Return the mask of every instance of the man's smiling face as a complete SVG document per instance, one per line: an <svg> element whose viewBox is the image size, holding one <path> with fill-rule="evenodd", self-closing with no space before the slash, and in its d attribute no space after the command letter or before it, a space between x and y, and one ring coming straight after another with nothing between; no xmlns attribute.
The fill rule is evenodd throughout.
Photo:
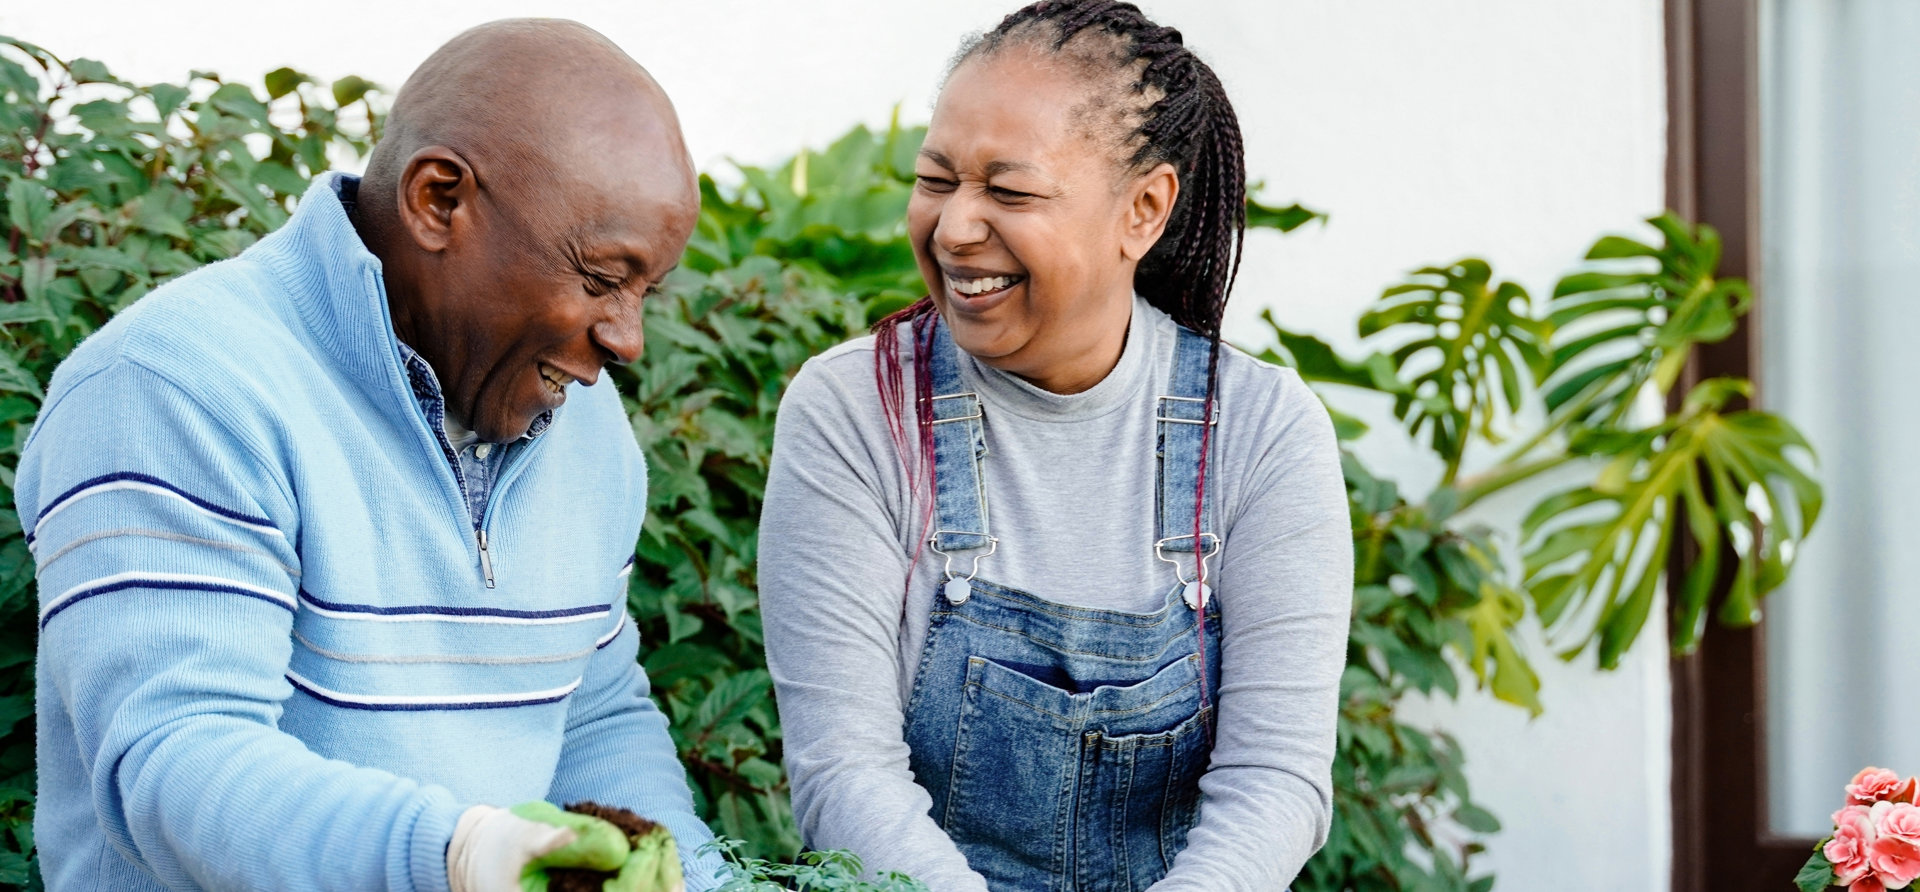
<svg viewBox="0 0 1920 892"><path fill-rule="evenodd" d="M677 262L697 219L698 199L689 169L681 164L650 163L632 148L638 140L590 139L573 161L537 188L519 185L481 191L474 232L448 251L446 288L452 297L435 331L420 335L436 342L432 348L416 345L440 374L450 410L485 441L502 442L522 436L537 417L564 402L568 383L594 384L604 364L634 362L643 348L642 299Z"/></svg>
<svg viewBox="0 0 1920 892"><path fill-rule="evenodd" d="M362 207L391 198L406 238L382 241L395 332L431 364L442 386L449 416L491 443L522 437L538 417L564 403L569 383L594 384L603 365L634 362L642 350L641 300L675 265L698 219L697 182L670 101L637 66L611 79L587 59L542 57L531 67L565 83L566 90L519 90L486 82L498 71L442 73L420 89L421 116L386 159L377 148L368 181L385 180L384 166L406 153L395 188L361 188Z"/></svg>

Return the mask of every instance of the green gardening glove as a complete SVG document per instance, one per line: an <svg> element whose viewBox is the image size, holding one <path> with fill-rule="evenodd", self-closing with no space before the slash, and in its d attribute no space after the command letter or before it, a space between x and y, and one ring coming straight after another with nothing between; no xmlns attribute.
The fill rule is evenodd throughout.
<svg viewBox="0 0 1920 892"><path fill-rule="evenodd" d="M547 892L551 886L548 869L575 868L611 875L625 866L631 851L626 835L619 827L595 817L567 812L547 802L533 802L506 809L485 805L470 806L458 819L446 852L448 885L453 892Z"/></svg>
<svg viewBox="0 0 1920 892"><path fill-rule="evenodd" d="M671 835L664 827L656 826L653 830L631 841L632 850L616 877L603 883L603 892L685 892L684 880L676 843Z"/></svg>
<svg viewBox="0 0 1920 892"><path fill-rule="evenodd" d="M522 892L547 892L549 880L545 869L551 867L574 868L609 872L622 869L631 861L628 837L617 827L601 819L566 811L548 801L534 801L512 807L509 811L522 819L572 830L577 835L574 841L529 861L521 874Z"/></svg>

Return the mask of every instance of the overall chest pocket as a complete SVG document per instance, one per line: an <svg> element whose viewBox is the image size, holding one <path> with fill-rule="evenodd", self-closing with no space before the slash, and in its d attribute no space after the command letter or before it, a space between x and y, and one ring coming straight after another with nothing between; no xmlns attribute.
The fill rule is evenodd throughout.
<svg viewBox="0 0 1920 892"><path fill-rule="evenodd" d="M977 656L969 659L954 749L943 827L993 889L1062 892L1143 888L1162 875L1197 813L1197 782L1206 760L1204 729L1200 727L1197 658L1181 657L1133 685L1103 685L1086 692L1067 691L996 661Z"/></svg>
<svg viewBox="0 0 1920 892"><path fill-rule="evenodd" d="M1099 729L1085 732L1080 756L1080 795L1075 817L1077 892L1141 892L1165 876L1198 818L1199 780L1207 767L1209 749L1204 715L1196 713L1175 727L1164 732L1116 735Z"/></svg>

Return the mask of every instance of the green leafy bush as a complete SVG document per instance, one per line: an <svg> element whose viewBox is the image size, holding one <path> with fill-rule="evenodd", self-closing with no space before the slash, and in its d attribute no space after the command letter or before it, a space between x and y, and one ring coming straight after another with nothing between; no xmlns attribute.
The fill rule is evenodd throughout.
<svg viewBox="0 0 1920 892"><path fill-rule="evenodd" d="M1499 822L1471 798L1455 740L1397 719L1407 694L1458 697L1462 673L1501 699L1538 711L1538 680L1512 635L1531 609L1574 656L1593 644L1601 667L1614 666L1644 624L1667 557L1684 534L1703 555L1676 592L1675 643L1683 650L1697 643L1725 545L1736 557L1721 619L1747 623L1819 513L1820 488L1804 470L1806 443L1779 417L1731 408L1745 382L1706 381L1671 413L1634 411L1667 396L1693 346L1726 337L1748 305L1744 284L1714 278L1719 246L1711 231L1659 218L1660 245L1604 237L1543 308L1476 259L1420 270L1357 321L1370 353L1356 360L1272 320L1264 358L1294 366L1329 399L1343 441L1367 434L1336 402L1353 389L1387 396L1404 427L1446 467L1439 487L1414 497L1348 453L1343 462L1357 547L1354 620L1341 687L1333 835L1293 886L1300 892L1490 889L1492 876L1472 877L1472 859ZM629 599L645 640L642 655L707 819L735 844L735 890L793 887L872 892L844 853L799 855L762 644L755 574L756 530L779 394L803 361L923 293L903 228L918 130L894 126L880 134L858 127L823 152L804 151L775 168L739 167L734 186L702 177L702 216L681 268L644 310L650 350L632 367L613 370L651 464L649 509ZM285 220L293 199L329 161L365 154L378 127L377 92L357 77L322 86L286 68L267 75L265 94L198 72L184 85L126 85L92 60L68 60L0 36L0 332L0 563L0 885L38 887L32 864L32 668L36 607L31 565L11 503L12 469L52 368L80 339L163 280L239 251ZM1538 502L1512 543L1460 513L1489 496L1554 470L1582 481ZM1310 209L1249 204L1251 225L1288 231L1321 217ZM1503 432L1541 414L1519 445L1503 444ZM1469 449L1504 450L1469 473ZM879 892L907 892L911 881L886 880Z"/></svg>
<svg viewBox="0 0 1920 892"><path fill-rule="evenodd" d="M13 505L12 483L19 452L54 368L80 340L159 283L209 262L232 256L282 224L310 177L329 166L330 157L353 157L370 149L376 118L370 84L351 77L324 87L287 68L266 76L267 94L199 72L182 84L133 85L116 79L99 61L62 58L31 44L0 35L0 232L0 467L0 885L39 888L32 860L33 757L32 677L37 611L32 564Z"/></svg>
<svg viewBox="0 0 1920 892"><path fill-rule="evenodd" d="M903 237L911 162L921 133L894 127L882 136L858 128L821 153L802 153L775 170L739 167L740 186L724 189L703 175L701 219L681 266L645 308L648 348L638 364L614 371L650 460L649 506L629 599L645 642L643 660L687 765L700 806L718 833L743 840L744 854L789 859L800 850L780 758L779 730L763 650L755 573L757 529L779 396L805 359L864 330L869 322L913 300L919 276Z"/></svg>

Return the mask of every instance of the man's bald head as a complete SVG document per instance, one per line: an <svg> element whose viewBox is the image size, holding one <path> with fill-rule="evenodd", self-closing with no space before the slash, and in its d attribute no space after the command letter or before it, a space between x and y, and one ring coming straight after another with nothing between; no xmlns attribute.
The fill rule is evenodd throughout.
<svg viewBox="0 0 1920 892"><path fill-rule="evenodd" d="M543 187L548 179L577 170L608 128L641 138L623 151L647 155L653 163L677 165L691 180L693 173L670 100L645 69L605 36L580 23L559 19L507 19L476 26L455 37L424 61L400 89L369 163L365 185L380 194L396 187L408 160L422 147L440 145L460 153L484 175L486 188Z"/></svg>
<svg viewBox="0 0 1920 892"><path fill-rule="evenodd" d="M671 102L644 69L605 37L575 22L523 18L481 25L454 38L424 62L400 90L358 192L354 222L365 244L381 260L395 332L432 365L446 393L448 414L493 443L514 440L542 412L560 405L569 382L592 383L607 362L632 362L641 349L640 299L677 261L697 218L700 197Z"/></svg>

